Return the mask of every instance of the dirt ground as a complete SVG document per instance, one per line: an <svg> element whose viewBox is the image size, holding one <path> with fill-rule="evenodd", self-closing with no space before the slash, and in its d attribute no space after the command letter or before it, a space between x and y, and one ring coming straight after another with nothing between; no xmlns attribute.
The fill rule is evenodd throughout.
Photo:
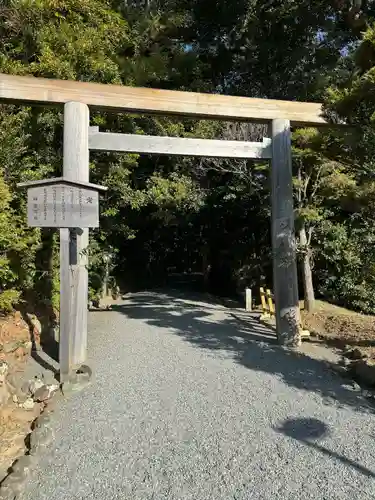
<svg viewBox="0 0 375 500"><path fill-rule="evenodd" d="M302 302L301 307L301 316L303 327L322 338L331 344L341 348L345 346L357 347L370 358L375 359L375 316L361 314L321 301L317 301L315 311L311 313L304 311Z"/></svg>
<svg viewBox="0 0 375 500"><path fill-rule="evenodd" d="M39 405L37 403L32 410L25 410L20 408L10 399L7 405L0 408L0 481L5 475L7 470L16 458L24 453L25 447L25 437L29 432L31 422L35 419L40 411ZM29 327L22 318L19 312L7 317L0 317L0 361L7 361L9 368L9 379L11 382L15 380L22 380L22 375L27 361L30 355L31 347Z"/></svg>

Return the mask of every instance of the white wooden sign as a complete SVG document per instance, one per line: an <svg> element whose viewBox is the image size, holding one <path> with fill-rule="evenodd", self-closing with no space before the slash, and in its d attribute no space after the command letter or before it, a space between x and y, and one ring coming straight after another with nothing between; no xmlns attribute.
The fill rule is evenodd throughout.
<svg viewBox="0 0 375 500"><path fill-rule="evenodd" d="M99 226L99 212L98 191L93 189L61 183L52 184L28 188L28 225L32 227L44 227L71 228L75 227L84 228L93 228Z"/></svg>

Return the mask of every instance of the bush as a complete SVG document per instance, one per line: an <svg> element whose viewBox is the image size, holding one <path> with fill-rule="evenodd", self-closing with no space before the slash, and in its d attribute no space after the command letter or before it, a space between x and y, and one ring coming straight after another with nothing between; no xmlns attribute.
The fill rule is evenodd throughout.
<svg viewBox="0 0 375 500"><path fill-rule="evenodd" d="M14 306L20 301L21 292L17 290L13 289L9 289L2 292L0 292L0 311L4 313L8 313L12 311Z"/></svg>

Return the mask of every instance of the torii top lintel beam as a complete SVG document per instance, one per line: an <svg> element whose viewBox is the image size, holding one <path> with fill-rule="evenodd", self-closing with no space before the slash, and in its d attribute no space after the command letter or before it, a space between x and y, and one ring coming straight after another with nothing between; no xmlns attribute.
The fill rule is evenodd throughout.
<svg viewBox="0 0 375 500"><path fill-rule="evenodd" d="M73 81L38 78L30 76L17 76L5 74L0 74L0 102L9 102L17 104L63 105L68 102L73 101L84 103L93 108L119 112L147 113L158 114L190 116L200 118L262 122L267 122L274 119L281 118L290 120L292 125L322 125L326 123L319 103L286 101L221 95L131 87Z"/></svg>

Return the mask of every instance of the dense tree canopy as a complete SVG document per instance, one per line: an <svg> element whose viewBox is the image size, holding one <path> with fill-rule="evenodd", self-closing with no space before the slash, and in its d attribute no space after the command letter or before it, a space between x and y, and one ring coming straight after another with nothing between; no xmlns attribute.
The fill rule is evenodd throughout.
<svg viewBox="0 0 375 500"><path fill-rule="evenodd" d="M229 2L196 0L4 0L0 7L0 72L65 79L298 100L324 100L327 117L335 123L345 121L351 128L301 129L293 131L296 231L301 269L301 298L305 289L306 304L313 308L314 292L335 302L367 312L375 312L375 232L371 219L375 206L374 126L375 106L375 1L280 1L240 0L235 9ZM157 157L96 152L91 155L91 179L110 188L101 205L101 228L91 232L90 257L90 294L98 296L105 270L103 254L111 254L111 273L124 288L165 284L171 276L184 273L198 276L199 285L221 293L234 293L247 285L272 285L268 165L260 163ZM62 112L57 110L2 105L0 109L0 309L6 310L23 298L32 297L47 306L52 317L58 307L57 234L50 230L28 229L25 224L25 200L15 187L17 182L60 174L62 165ZM258 125L115 114L94 112L90 122L105 131L210 138L261 140L268 130Z"/></svg>

